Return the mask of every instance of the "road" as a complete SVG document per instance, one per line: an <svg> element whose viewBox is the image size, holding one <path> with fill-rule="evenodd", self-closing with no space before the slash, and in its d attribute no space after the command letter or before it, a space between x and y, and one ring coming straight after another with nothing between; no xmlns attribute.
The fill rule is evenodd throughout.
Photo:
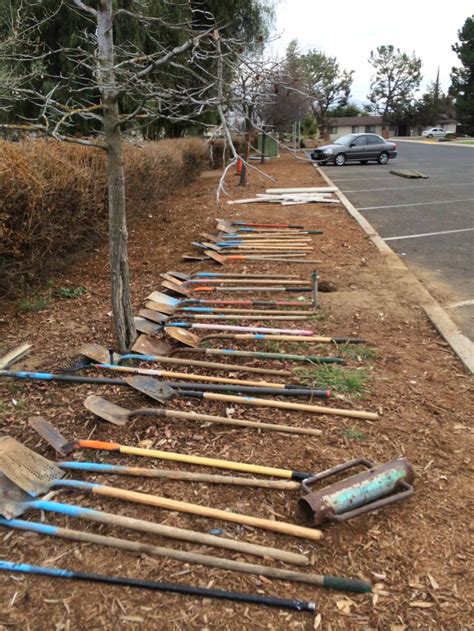
<svg viewBox="0 0 474 631"><path fill-rule="evenodd" d="M474 148L453 146L442 143L431 143L400 141L398 145L398 157L386 166L353 164L342 167L325 166L324 171L341 190L388 244L405 262L447 310L453 319L467 336L474 339ZM388 173L393 168L418 170L429 176L429 179L406 179Z"/></svg>

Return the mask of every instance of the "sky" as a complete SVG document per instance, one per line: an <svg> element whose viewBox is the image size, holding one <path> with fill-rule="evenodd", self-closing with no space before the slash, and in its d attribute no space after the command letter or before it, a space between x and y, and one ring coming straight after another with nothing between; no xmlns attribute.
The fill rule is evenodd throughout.
<svg viewBox="0 0 474 631"><path fill-rule="evenodd" d="M416 54L423 61L421 89L436 79L438 65L440 69L440 83L444 92L450 87L450 73L453 66L459 65L456 54L451 50L451 45L458 41L458 32L467 18L474 14L474 0L452 0L437 7L434 1L398 0L394 3L380 2L359 2L352 0L276 0L276 33L279 38L270 46L276 55L282 56L289 42L297 38L301 52L315 48L338 60L343 69L354 70L351 99L365 104L371 80L372 68L368 62L370 51L383 44L390 44L404 52Z"/></svg>

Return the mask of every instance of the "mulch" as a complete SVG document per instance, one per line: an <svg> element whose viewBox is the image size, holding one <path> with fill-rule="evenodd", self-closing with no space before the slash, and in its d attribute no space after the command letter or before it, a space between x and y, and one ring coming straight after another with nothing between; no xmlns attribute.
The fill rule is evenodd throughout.
<svg viewBox="0 0 474 631"><path fill-rule="evenodd" d="M0 429L52 459L55 453L28 427L28 417L41 414L69 437L92 438L300 470L322 470L358 456L380 463L405 455L416 470L415 493L409 500L339 525L323 527L324 539L317 543L194 516L61 491L56 499L206 532L219 527L226 536L307 553L314 573L360 577L374 582L372 595L347 594L156 558L18 532L0 530L0 558L76 569L317 601L317 615L134 590L7 575L0 575L0 629L195 629L390 629L468 629L472 619L472 556L468 544L472 530L472 509L467 491L472 480L472 380L430 324L406 280L387 263L340 205L260 205L215 207L215 194L219 173L211 172L163 201L150 200L149 211L129 224L129 247L134 307L138 310L147 294L160 287L160 273L173 268L189 272L213 268L210 264L182 263L181 256L201 232L214 232L215 217L297 223L325 232L313 237L314 257L323 261L316 266L321 279L336 284L337 291L321 295L321 310L308 323L324 335L364 337L375 356L346 354L346 366L367 371L371 380L363 396L339 395L329 405L379 412L379 421L365 421L260 408L230 406L220 402L173 401L169 407L320 428L322 437L281 434L178 421L138 419L121 428L99 421L83 408L83 399L93 392L130 408L151 404L130 388L5 381L1 384ZM52 287L87 287L87 293L76 299L55 299L46 309L32 313L19 312L17 303L3 303L0 324L2 352L26 340L34 346L30 356L18 364L18 369L60 370L83 341L113 346L106 243L95 249L78 253L67 270L50 279ZM112 479L119 486L268 518L300 523L296 508L299 493L136 479ZM324 185L313 166L285 155L262 166L265 172L277 179L279 187ZM48 523L138 540L146 537L90 523L78 523L53 514L44 516ZM230 267L236 271L310 274L312 265L247 263ZM242 190L235 175L229 173L227 190L233 198L248 197L272 184L251 172L249 185ZM148 536L146 542L256 562L253 558ZM102 453L80 453L76 458L142 466L162 464ZM336 355L335 347L279 344L281 350ZM165 463L166 468L185 468L176 463ZM271 363L294 370L295 364ZM32 512L27 518L38 520L41 514ZM250 343L241 348L258 348Z"/></svg>

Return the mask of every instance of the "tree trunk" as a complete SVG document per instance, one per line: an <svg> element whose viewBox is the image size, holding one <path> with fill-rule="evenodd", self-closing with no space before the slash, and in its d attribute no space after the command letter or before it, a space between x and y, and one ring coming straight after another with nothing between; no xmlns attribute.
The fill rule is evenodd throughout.
<svg viewBox="0 0 474 631"><path fill-rule="evenodd" d="M98 82L102 97L103 108L103 124L107 153L108 196L109 210L109 246L112 306L115 332L120 353L127 352L135 341L136 331L133 319L130 290L127 245L128 236L126 225L125 198L125 184L122 154L122 141L119 123L119 113L118 100L115 87L112 0L99 0L97 11L98 69Z"/></svg>

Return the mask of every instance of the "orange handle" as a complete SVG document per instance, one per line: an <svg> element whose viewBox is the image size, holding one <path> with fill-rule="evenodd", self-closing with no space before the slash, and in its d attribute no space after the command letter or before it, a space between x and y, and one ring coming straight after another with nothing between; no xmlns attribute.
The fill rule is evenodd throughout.
<svg viewBox="0 0 474 631"><path fill-rule="evenodd" d="M115 451L120 451L121 447L120 443L100 441L90 440L79 440L75 442L77 448L96 449L100 450Z"/></svg>

